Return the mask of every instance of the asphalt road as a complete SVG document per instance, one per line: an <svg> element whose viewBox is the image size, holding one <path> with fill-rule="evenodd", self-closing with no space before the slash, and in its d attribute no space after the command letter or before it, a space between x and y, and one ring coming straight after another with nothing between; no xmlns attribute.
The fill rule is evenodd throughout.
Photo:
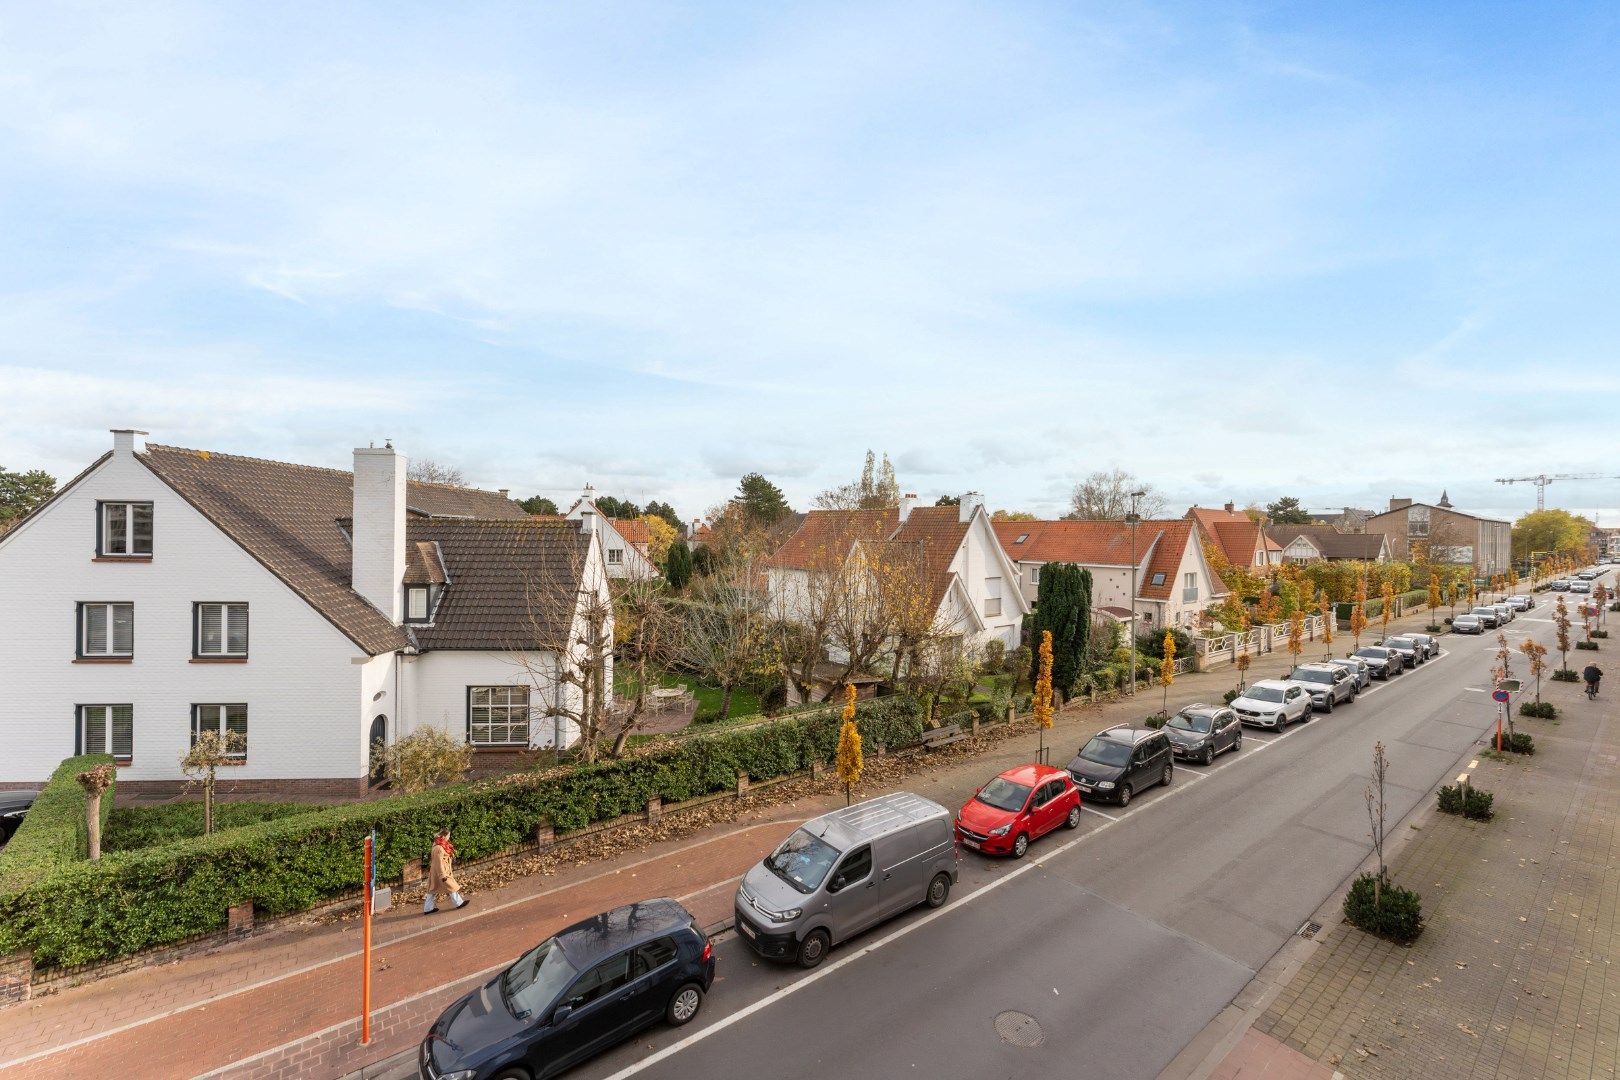
<svg viewBox="0 0 1620 1080"><path fill-rule="evenodd" d="M720 977L697 1021L680 1031L659 1027L568 1075L594 1079L870 1077L1152 1078L1220 1011L1370 852L1364 796L1374 742L1383 741L1389 758L1389 821L1397 822L1494 729L1495 709L1486 691L1496 641L1489 635L1446 638L1447 653L1364 693L1358 701L1277 734L1246 730L1243 748L1208 767L1178 766L1172 786L1140 797L1126 810L1100 805L1086 814L1081 830L1051 834L1020 863L966 856L960 883L944 909L914 911L836 948L820 969L810 973L757 960L735 939L717 945ZM1552 597L1506 630L1513 646L1528 635L1550 644ZM1031 1018L1008 1025L1008 1012Z"/></svg>

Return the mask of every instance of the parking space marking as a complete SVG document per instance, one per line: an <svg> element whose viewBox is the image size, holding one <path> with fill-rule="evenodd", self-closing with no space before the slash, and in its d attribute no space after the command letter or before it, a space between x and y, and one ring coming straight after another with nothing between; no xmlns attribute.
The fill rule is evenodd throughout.
<svg viewBox="0 0 1620 1080"><path fill-rule="evenodd" d="M1111 822L1115 822L1119 820L1119 816L1104 813L1089 805L1085 805L1082 799L1082 809L1087 812L1091 813L1104 818Z"/></svg>

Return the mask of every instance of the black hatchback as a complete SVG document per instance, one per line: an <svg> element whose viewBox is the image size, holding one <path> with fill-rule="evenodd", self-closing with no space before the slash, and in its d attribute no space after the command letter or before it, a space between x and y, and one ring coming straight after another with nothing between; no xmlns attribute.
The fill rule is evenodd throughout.
<svg viewBox="0 0 1620 1080"><path fill-rule="evenodd" d="M674 899L660 898L623 906L573 925L531 949L500 974L448 1007L433 1024L419 1051L420 1075L428 1080L535 1080L556 1075L663 1019L678 1027L695 1017L716 974L712 946L687 910Z"/></svg>
<svg viewBox="0 0 1620 1080"><path fill-rule="evenodd" d="M1068 764L1067 769L1085 799L1099 799L1127 805L1134 795L1156 784L1169 785L1173 775L1173 758L1170 740L1163 730L1146 728L1116 727L1101 732L1091 738Z"/></svg>

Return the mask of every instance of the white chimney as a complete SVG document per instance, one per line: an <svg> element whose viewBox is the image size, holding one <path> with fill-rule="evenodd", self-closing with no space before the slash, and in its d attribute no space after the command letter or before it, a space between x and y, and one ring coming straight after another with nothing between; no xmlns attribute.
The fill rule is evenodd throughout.
<svg viewBox="0 0 1620 1080"><path fill-rule="evenodd" d="M976 510L983 506L983 496L979 493L969 491L961 497L959 505L959 521L964 523L970 521Z"/></svg>
<svg viewBox="0 0 1620 1080"><path fill-rule="evenodd" d="M383 448L356 448L353 453L352 588L397 624L403 621L403 580L405 569L406 458L388 444Z"/></svg>
<svg viewBox="0 0 1620 1080"><path fill-rule="evenodd" d="M120 456L143 453L145 449L145 437L149 432L133 429L111 429L114 436L114 449L115 455Z"/></svg>
<svg viewBox="0 0 1620 1080"><path fill-rule="evenodd" d="M582 533L587 535L592 534L595 530L596 513L592 508L592 504L587 503L581 512L580 519L580 529Z"/></svg>
<svg viewBox="0 0 1620 1080"><path fill-rule="evenodd" d="M918 505L919 499L916 493L906 493L900 501L898 511L900 523L905 523L908 519L911 512Z"/></svg>

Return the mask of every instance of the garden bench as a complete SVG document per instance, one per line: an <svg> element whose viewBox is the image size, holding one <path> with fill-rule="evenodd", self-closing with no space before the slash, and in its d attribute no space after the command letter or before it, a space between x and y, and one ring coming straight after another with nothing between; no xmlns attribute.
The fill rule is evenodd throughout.
<svg viewBox="0 0 1620 1080"><path fill-rule="evenodd" d="M950 724L922 732L920 743L925 750L933 750L971 738L970 734L962 730L958 724Z"/></svg>

